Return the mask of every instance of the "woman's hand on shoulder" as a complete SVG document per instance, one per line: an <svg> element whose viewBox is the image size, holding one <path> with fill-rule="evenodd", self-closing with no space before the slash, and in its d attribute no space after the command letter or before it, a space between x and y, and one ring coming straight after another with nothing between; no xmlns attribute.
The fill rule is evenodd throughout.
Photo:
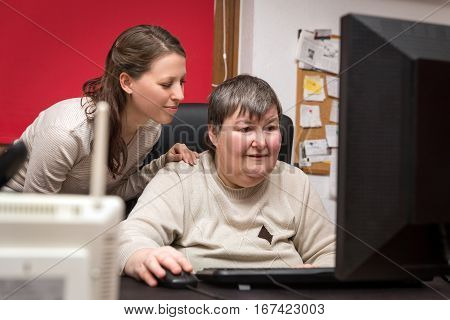
<svg viewBox="0 0 450 320"><path fill-rule="evenodd" d="M124 271L127 275L139 280L142 280L152 287L158 286L158 279L164 278L166 274L164 268L169 269L172 273L179 274L182 270L186 272L192 272L193 268L189 261L184 256L184 255L172 247L168 246L157 248L146 248L138 250L130 256L125 266Z"/></svg>
<svg viewBox="0 0 450 320"><path fill-rule="evenodd" d="M197 160L199 156L198 152L192 151L184 144L176 143L176 144L172 146L168 152L166 154L166 163L171 162L178 162L182 160L183 161L188 164L193 165L197 163Z"/></svg>

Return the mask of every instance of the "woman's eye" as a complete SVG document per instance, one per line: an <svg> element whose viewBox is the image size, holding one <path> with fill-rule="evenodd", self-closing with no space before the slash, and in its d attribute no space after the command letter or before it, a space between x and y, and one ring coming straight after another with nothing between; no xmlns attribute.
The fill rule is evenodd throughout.
<svg viewBox="0 0 450 320"><path fill-rule="evenodd" d="M278 126L270 126L266 128L268 129L266 130L270 131L274 131L278 130Z"/></svg>
<svg viewBox="0 0 450 320"><path fill-rule="evenodd" d="M163 86L162 87L166 88L170 88L172 85L172 83L164 83L159 85Z"/></svg>
<svg viewBox="0 0 450 320"><path fill-rule="evenodd" d="M251 129L251 127L243 127L238 130L241 132L246 133L250 131Z"/></svg>

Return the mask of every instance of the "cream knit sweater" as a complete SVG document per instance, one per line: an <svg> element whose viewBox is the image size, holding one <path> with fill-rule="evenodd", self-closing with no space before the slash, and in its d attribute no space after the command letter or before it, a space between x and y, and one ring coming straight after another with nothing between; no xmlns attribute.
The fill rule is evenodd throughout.
<svg viewBox="0 0 450 320"><path fill-rule="evenodd" d="M192 167L184 163L170 163L150 181L127 220L123 221L119 227L120 255L120 271L122 272L129 256L139 249L171 245L185 255L196 270L209 267L295 267L307 262L319 267L334 266L335 254L335 238L334 226L329 220L318 195L311 187L307 177L301 170L279 161L267 179L255 187L236 189L225 186L217 174L213 159L209 151L200 155L198 164Z"/></svg>
<svg viewBox="0 0 450 320"><path fill-rule="evenodd" d="M90 171L92 158L92 144L94 137L93 121L87 121L84 109L81 105L81 97L62 101L41 112L35 120L24 132L20 138L26 145L28 152L28 158L15 176L7 183L7 187L18 192L57 193L87 194L89 190ZM128 160L122 173L114 177L108 172L106 184L108 193L120 196L126 200L134 197L141 193L149 181L159 169L165 165L165 155L155 160L141 170L138 169L146 156L158 140L161 132L161 125L151 120L145 125L139 128L135 136L128 146Z"/></svg>

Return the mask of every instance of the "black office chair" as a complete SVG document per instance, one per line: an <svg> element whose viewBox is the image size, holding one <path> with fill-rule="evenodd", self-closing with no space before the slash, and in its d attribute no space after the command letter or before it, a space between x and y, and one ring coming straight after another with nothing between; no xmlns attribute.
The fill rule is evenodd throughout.
<svg viewBox="0 0 450 320"><path fill-rule="evenodd" d="M172 123L163 126L160 139L146 159L145 164L165 153L176 143L184 143L190 149L198 152L202 152L208 150L206 142L207 132L207 127L208 105L200 103L186 103L180 105L179 109L174 118ZM282 136L282 144L279 155L278 160L290 163L294 129L292 120L283 114L280 124Z"/></svg>
<svg viewBox="0 0 450 320"><path fill-rule="evenodd" d="M25 142L19 141L15 143L8 146L7 150L3 152L0 156L0 188L2 188L16 173L20 168L26 159L28 152L24 143Z"/></svg>

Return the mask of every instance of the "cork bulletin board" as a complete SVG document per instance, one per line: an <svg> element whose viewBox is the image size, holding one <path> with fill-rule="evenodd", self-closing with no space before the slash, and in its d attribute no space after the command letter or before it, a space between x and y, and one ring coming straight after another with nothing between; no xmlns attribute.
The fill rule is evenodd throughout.
<svg viewBox="0 0 450 320"><path fill-rule="evenodd" d="M297 68L297 97L295 127L296 134L294 138L294 165L300 167L304 172L309 174L326 175L330 174L330 161L317 162L311 163L311 166L301 166L300 158L301 150L301 143L306 140L321 139L326 139L325 125L338 123L330 121L330 116L332 101L337 99L328 95L328 87L326 81L326 75L337 77L334 74L321 71L305 70ZM304 98L304 80L305 76L317 76L322 78L324 82L324 87L325 97L324 101L306 101ZM300 124L300 109L301 105L319 105L320 111L320 118L322 125L321 127L313 128L303 128Z"/></svg>

